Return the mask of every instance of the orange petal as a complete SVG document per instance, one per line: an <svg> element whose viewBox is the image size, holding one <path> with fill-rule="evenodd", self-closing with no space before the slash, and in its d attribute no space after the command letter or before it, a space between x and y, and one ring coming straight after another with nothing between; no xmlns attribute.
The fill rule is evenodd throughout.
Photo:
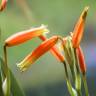
<svg viewBox="0 0 96 96"><path fill-rule="evenodd" d="M84 26L87 14L88 10L89 7L85 7L84 10L81 15L76 25L75 26L73 33L72 44L73 42L73 47L76 48L78 47L82 38L84 30Z"/></svg>
<svg viewBox="0 0 96 96"><path fill-rule="evenodd" d="M76 50L79 62L81 71L84 75L86 72L86 67L84 55L82 49L81 50L80 45Z"/></svg>
<svg viewBox="0 0 96 96"><path fill-rule="evenodd" d="M40 35L39 38L43 41L47 40L46 36L42 35Z"/></svg>
<svg viewBox="0 0 96 96"><path fill-rule="evenodd" d="M38 36L39 36L46 32L50 32L49 31L46 27L46 26L43 25L37 28L34 28L20 32L15 34L11 36L6 40L5 41L5 45L8 47L15 46L22 43L26 42L26 41Z"/></svg>
<svg viewBox="0 0 96 96"><path fill-rule="evenodd" d="M57 59L58 60L61 62L64 62L64 57L59 51L56 46L53 46L50 51ZM43 41L47 40L47 38L43 35L39 36L39 38Z"/></svg>
<svg viewBox="0 0 96 96"><path fill-rule="evenodd" d="M49 50L51 49L49 48L51 48L56 44L58 40L58 36L54 36L52 37L49 39L48 39L42 43L40 44L42 45L40 45L32 52L20 63L17 65L20 69L22 71L24 71L32 64L41 56Z"/></svg>
<svg viewBox="0 0 96 96"><path fill-rule="evenodd" d="M64 60L64 57L59 51L55 45L54 47L52 47L50 51L51 51L52 54L56 57L58 61L63 62L64 62L65 58Z"/></svg>
<svg viewBox="0 0 96 96"><path fill-rule="evenodd" d="M6 6L7 0L2 0L1 3L0 7L0 11L4 11L3 10Z"/></svg>

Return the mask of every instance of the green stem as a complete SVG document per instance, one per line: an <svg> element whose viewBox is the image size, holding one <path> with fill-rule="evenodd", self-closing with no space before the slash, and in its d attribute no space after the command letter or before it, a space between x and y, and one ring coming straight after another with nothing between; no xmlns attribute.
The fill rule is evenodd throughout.
<svg viewBox="0 0 96 96"><path fill-rule="evenodd" d="M77 70L76 75L75 85L78 95L78 96L82 96L81 91L81 82L80 69L78 61L78 58L76 53L76 49L74 49L75 57L76 64L75 62L76 68L76 72Z"/></svg>
<svg viewBox="0 0 96 96"><path fill-rule="evenodd" d="M71 96L75 96L75 94L74 94L72 86L70 82L68 74L67 67L65 62L63 62L65 71L65 76L67 84L68 90Z"/></svg>
<svg viewBox="0 0 96 96"><path fill-rule="evenodd" d="M10 96L10 74L7 62L7 53L6 44L4 47L4 59L5 63L3 64L5 64L5 68L6 74L5 73L6 77L4 78L7 78L7 83L6 81L7 88L7 92L6 90L5 96Z"/></svg>
<svg viewBox="0 0 96 96"><path fill-rule="evenodd" d="M70 80L67 69L67 64L65 60L64 62L62 62L64 65L65 73L65 77L67 84L68 90L71 96L76 96L77 93L72 86ZM59 36L60 41L61 40L63 47L64 49L65 47L64 42L61 36ZM64 50L64 52L65 52L65 51ZM70 61L70 60L69 59L69 61Z"/></svg>
<svg viewBox="0 0 96 96"><path fill-rule="evenodd" d="M83 80L85 91L86 96L89 96L88 88L86 79L86 75L84 73L83 76Z"/></svg>
<svg viewBox="0 0 96 96"><path fill-rule="evenodd" d="M77 74L76 78L75 85L78 95L78 96L82 96L81 91L81 79L79 75Z"/></svg>
<svg viewBox="0 0 96 96"><path fill-rule="evenodd" d="M4 96L2 88L2 78L1 71L0 72L0 95L3 96ZM0 69L1 70L1 67Z"/></svg>
<svg viewBox="0 0 96 96"><path fill-rule="evenodd" d="M4 46L4 61L6 74L4 75L7 75L8 70L7 59L7 53L6 46ZM4 76L6 77L8 76Z"/></svg>
<svg viewBox="0 0 96 96"><path fill-rule="evenodd" d="M81 92L79 91L81 90L77 90L78 96L82 96Z"/></svg>

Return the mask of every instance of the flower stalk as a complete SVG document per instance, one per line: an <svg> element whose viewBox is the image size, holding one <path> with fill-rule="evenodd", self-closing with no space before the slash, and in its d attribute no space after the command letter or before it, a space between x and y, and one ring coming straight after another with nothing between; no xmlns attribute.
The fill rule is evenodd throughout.
<svg viewBox="0 0 96 96"><path fill-rule="evenodd" d="M87 86L86 75L84 73L82 77L83 80L85 91L86 96L89 96L88 85Z"/></svg>
<svg viewBox="0 0 96 96"><path fill-rule="evenodd" d="M10 74L7 62L7 52L6 45L4 45L4 59L5 63L4 61L5 67L4 66L5 70L4 68L5 72L5 76L3 84L3 88L4 94L6 96L10 96Z"/></svg>
<svg viewBox="0 0 96 96"><path fill-rule="evenodd" d="M67 85L68 90L71 96L75 96L75 94L77 94L75 90L74 90L70 81L69 74L68 76L67 64L66 62L63 62L64 66L65 73L65 77Z"/></svg>
<svg viewBox="0 0 96 96"><path fill-rule="evenodd" d="M74 88L73 88L71 83L70 80L67 67L68 61L64 60L66 61L62 62L64 64L65 76L66 81L68 90L71 96L77 96L77 93ZM68 51L64 49L66 49L66 41L67 43L66 39L62 39L62 37L59 37L60 41L61 40L63 48L64 53ZM67 52L65 56L65 57L68 56ZM70 65L70 64L69 63L69 65ZM72 70L71 71L72 73Z"/></svg>
<svg viewBox="0 0 96 96"><path fill-rule="evenodd" d="M76 53L76 49L74 49L75 57L76 64L75 62L76 69L76 73L75 86L78 93L78 96L81 96L81 77L80 68L77 55Z"/></svg>

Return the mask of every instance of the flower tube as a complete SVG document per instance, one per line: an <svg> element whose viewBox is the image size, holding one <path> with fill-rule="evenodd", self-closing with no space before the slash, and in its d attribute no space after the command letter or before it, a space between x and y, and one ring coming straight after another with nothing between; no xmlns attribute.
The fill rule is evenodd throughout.
<svg viewBox="0 0 96 96"><path fill-rule="evenodd" d="M60 53L56 46L53 46L50 50L51 53L55 56L58 61L63 62L65 61L63 60L65 60L63 55L61 54L63 53ZM42 35L38 37L43 41L47 40L46 36Z"/></svg>
<svg viewBox="0 0 96 96"><path fill-rule="evenodd" d="M48 39L42 43L40 44L42 45L40 45L32 52L26 57L22 60L24 61L21 61L17 66L21 69L19 70L24 71L32 64L41 56L47 52L49 50L56 44L58 40L58 36L54 36Z"/></svg>
<svg viewBox="0 0 96 96"><path fill-rule="evenodd" d="M86 67L84 55L82 49L81 50L80 45L76 50L79 62L81 71L84 75L86 72Z"/></svg>
<svg viewBox="0 0 96 96"><path fill-rule="evenodd" d="M81 41L84 31L84 27L87 14L89 7L85 7L85 8L80 17L75 26L73 33L72 41L74 49L75 47L76 49L79 45Z"/></svg>
<svg viewBox="0 0 96 96"><path fill-rule="evenodd" d="M35 28L31 28L31 29L20 32L17 33L11 36L7 39L5 41L5 46L9 47L18 45L19 44L23 43L33 38L41 35L47 32L49 32L49 30L45 27L47 26L42 25L42 26Z"/></svg>

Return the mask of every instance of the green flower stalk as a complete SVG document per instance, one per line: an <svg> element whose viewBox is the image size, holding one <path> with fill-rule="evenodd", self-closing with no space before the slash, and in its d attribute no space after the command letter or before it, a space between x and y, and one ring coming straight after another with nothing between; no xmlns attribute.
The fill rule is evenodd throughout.
<svg viewBox="0 0 96 96"><path fill-rule="evenodd" d="M4 46L4 59L5 63L4 61L5 67L4 66L5 70L4 68L5 72L5 76L3 84L3 88L4 94L6 96L10 96L10 74L7 62L7 53L6 46Z"/></svg>

